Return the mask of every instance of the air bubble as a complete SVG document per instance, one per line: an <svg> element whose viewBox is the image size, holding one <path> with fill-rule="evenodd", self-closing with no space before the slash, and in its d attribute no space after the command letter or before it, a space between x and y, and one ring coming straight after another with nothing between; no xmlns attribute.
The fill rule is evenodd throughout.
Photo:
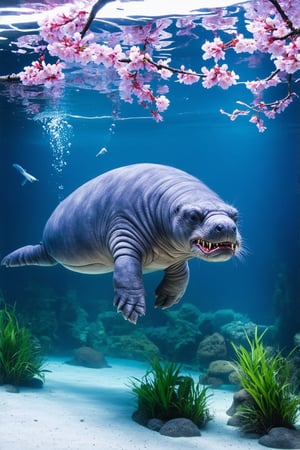
<svg viewBox="0 0 300 450"><path fill-rule="evenodd" d="M66 119L64 115L57 114L51 115L43 113L37 115L35 119L40 121L42 125L43 129L49 137L49 142L52 153L52 167L57 174L61 175L63 170L67 164L67 158L70 156L71 142L70 140L73 132L73 129ZM64 185L60 184L58 187L58 189L62 190Z"/></svg>

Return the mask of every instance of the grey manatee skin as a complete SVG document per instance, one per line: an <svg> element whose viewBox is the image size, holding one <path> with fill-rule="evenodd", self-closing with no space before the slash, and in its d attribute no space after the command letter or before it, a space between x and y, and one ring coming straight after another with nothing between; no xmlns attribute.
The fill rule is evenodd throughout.
<svg viewBox="0 0 300 450"><path fill-rule="evenodd" d="M1 264L7 267L30 265L52 266L58 263L70 270L90 274L113 272L114 294L114 304L127 320L136 323L138 317L145 314L145 295L142 277L142 273L164 269L164 277L155 292L156 298L155 307L167 308L178 302L184 294L189 280L188 260L195 257L210 262L225 261L240 253L241 239L237 226L237 210L223 201L220 197L199 180L185 172L172 167L146 163L126 166L109 171L85 183L62 201L56 208L45 225L42 240L39 244L22 247L4 257Z"/></svg>

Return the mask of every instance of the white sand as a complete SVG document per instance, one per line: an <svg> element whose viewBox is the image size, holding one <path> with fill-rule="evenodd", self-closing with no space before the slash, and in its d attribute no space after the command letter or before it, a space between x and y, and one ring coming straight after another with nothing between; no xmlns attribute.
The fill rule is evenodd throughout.
<svg viewBox="0 0 300 450"><path fill-rule="evenodd" d="M214 390L210 410L214 414L214 418L201 433L201 437L183 438L165 437L134 422L131 417L136 405L135 399L128 385L130 376L141 378L145 374L146 364L117 359L107 359L112 368L98 369L90 369L64 364L66 358L50 360L45 367L52 372L46 374L46 381L43 389L34 390L22 388L19 393L9 393L1 386L0 391L0 450L68 450L143 450L147 449L156 450L191 450L195 449L212 450L228 449L241 450L264 449L257 441L241 437L237 429L226 425L228 418L226 411L232 403L233 392L222 390Z"/></svg>

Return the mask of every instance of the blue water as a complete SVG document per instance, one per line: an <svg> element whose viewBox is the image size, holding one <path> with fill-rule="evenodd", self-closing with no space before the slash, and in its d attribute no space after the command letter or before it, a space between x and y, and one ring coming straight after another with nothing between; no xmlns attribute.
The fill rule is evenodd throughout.
<svg viewBox="0 0 300 450"><path fill-rule="evenodd" d="M258 324L274 324L286 308L291 321L285 331L292 334L299 329L299 279L300 155L299 100L295 102L275 120L268 121L266 133L261 133L243 117L233 122L219 113L220 108L231 111L236 107L235 100L246 96L244 89L238 86L225 91L218 88L206 90L199 85L184 86L172 81L169 86L171 104L161 123L154 122L145 110L135 104L121 103L116 92L110 95L85 89L66 87L59 99L37 98L39 113L28 112L32 101L22 99L17 92L17 87L3 83L0 88L1 136L0 176L1 190L0 251L1 257L20 246L39 242L45 222L57 203L85 181L113 168L138 162L153 162L175 166L197 176L228 202L234 205L240 212L240 229L247 253L242 260L234 259L226 263L210 264L196 260L190 262L191 273L189 286L182 302L194 303L203 313L230 308L245 315ZM44 297L55 296L63 302L70 290L75 291L81 305L96 315L101 309L101 302L112 304L112 275L90 276L73 273L57 266L53 268L30 267L14 269L0 269L0 289L5 300L26 309L34 290L44 292ZM162 312L152 308L155 288L161 278L162 272L144 276L147 299L147 317L140 319L141 326L145 320L155 326L162 323ZM10 53L7 41L3 41L0 56L1 75L20 70L31 58ZM200 44L198 39L172 53L172 63L175 67L182 64L195 66ZM38 182L21 186L21 175L11 167L17 162L38 178ZM283 277L285 289L279 307L274 300L279 277ZM243 74L251 76L253 70L244 65ZM108 152L96 158L101 147L106 147ZM205 32L201 31L201 40L205 40ZM9 40L17 37L10 32Z"/></svg>

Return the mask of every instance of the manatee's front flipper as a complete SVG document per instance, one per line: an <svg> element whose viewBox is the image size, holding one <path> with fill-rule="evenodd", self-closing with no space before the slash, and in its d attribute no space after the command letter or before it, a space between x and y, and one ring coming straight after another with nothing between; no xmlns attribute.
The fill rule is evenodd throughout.
<svg viewBox="0 0 300 450"><path fill-rule="evenodd" d="M0 264L7 267L15 267L27 265L32 265L49 266L57 264L57 263L53 258L49 256L43 244L42 243L35 245L28 245L20 248L14 251L3 258Z"/></svg>
<svg viewBox="0 0 300 450"><path fill-rule="evenodd" d="M142 270L140 262L135 257L125 256L120 256L115 260L114 271L114 305L117 306L117 311L122 313L124 318L135 324L138 318L139 317L145 314L145 294L142 279Z"/></svg>
<svg viewBox="0 0 300 450"><path fill-rule="evenodd" d="M189 280L189 267L186 261L168 267L165 271L165 275L162 281L157 288L155 292L156 298L154 307L161 307L164 309L171 307L174 304L178 303L184 294Z"/></svg>

